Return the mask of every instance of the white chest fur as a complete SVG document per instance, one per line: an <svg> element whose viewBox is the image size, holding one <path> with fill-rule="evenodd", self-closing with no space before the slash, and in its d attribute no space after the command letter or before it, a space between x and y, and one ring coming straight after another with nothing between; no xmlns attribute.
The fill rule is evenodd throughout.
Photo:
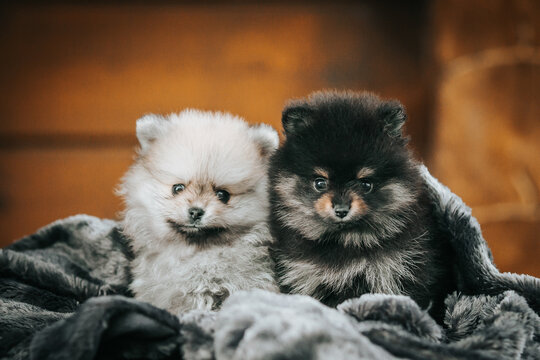
<svg viewBox="0 0 540 360"><path fill-rule="evenodd" d="M171 312L176 314L193 309L210 310L217 305L217 301L236 291L257 288L273 291L278 291L273 275L272 264L269 257L267 248L260 238L261 231L243 236L230 245L218 245L205 248L199 248L181 241L177 242L170 242L158 249L152 249L148 247L140 249L132 264L133 281L130 287L138 299L149 302L156 306L167 309ZM253 241L256 237L259 241Z"/></svg>

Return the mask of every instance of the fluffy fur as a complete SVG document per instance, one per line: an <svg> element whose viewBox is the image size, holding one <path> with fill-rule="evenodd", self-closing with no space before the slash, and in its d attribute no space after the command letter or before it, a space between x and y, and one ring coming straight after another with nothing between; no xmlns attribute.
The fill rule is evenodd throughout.
<svg viewBox="0 0 540 360"><path fill-rule="evenodd" d="M385 101L369 93L337 92L318 92L303 100L292 101L284 110L282 120L287 140L272 159L270 171L271 181L272 231L277 240L272 253L277 265L279 283L284 291L310 295L329 305L336 305L347 299L366 293L408 294L424 308L435 302L434 313L440 313L444 295L453 289L453 284L449 274L451 253L446 238L437 232L428 195L423 184L418 165L407 148L407 138L402 135L402 126L406 117L403 107L396 101Z"/></svg>
<svg viewBox="0 0 540 360"><path fill-rule="evenodd" d="M131 239L135 257L132 263L133 280L131 288L137 298L177 313L193 309L217 309L229 294L242 289L258 288L277 291L277 286L273 277L273 267L267 250L271 239L267 223L268 209L266 172L268 159L278 145L278 135L271 127L264 125L250 127L241 119L230 114L186 110L166 117L148 115L137 121L137 134L140 144L139 156L125 176L119 192L125 201L126 208L123 219L124 233Z"/></svg>

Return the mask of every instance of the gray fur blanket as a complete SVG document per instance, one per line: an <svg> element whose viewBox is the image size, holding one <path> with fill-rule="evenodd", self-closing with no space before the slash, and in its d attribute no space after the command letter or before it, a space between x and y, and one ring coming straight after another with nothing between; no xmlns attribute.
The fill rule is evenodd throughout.
<svg viewBox="0 0 540 360"><path fill-rule="evenodd" d="M402 296L370 294L344 302L333 310L306 296L275 294L258 291L235 293L227 300L219 312L189 312L178 318L161 309L132 299L127 288L130 279L128 265L132 255L117 222L80 215L57 221L0 251L0 359L335 359L540 359L540 280L531 276L501 273L496 269L477 222L463 202L424 170L424 174L442 229L452 236L458 292L447 296L444 324L438 324L409 298Z"/></svg>

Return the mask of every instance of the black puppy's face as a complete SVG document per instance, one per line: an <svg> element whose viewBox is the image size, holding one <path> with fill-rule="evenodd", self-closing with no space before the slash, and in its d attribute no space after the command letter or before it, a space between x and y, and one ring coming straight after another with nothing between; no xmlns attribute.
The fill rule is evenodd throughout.
<svg viewBox="0 0 540 360"><path fill-rule="evenodd" d="M279 200L274 203L274 213L284 226L300 233L307 239L322 241L338 241L344 245L368 248L378 246L381 242L401 231L409 219L411 207L415 200L418 186L410 156L400 129L404 119L403 109L399 103L382 101L372 95L343 93L323 93L314 95L304 102L296 103L285 109L283 121L287 139L274 158L271 177L272 189Z"/></svg>
<svg viewBox="0 0 540 360"><path fill-rule="evenodd" d="M323 221L334 224L339 228L345 228L351 225L349 223L359 220L368 213L369 207L363 197L368 197L374 188L374 182L370 176L374 175L374 170L368 167L360 169L354 178L352 176L340 179L334 172L328 169L320 168L313 169L312 184L314 193L317 197L314 203L314 209Z"/></svg>

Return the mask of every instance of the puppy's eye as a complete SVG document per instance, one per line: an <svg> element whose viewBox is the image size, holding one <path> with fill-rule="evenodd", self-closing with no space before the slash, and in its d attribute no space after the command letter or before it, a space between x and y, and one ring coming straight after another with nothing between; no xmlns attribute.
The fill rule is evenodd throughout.
<svg viewBox="0 0 540 360"><path fill-rule="evenodd" d="M328 182L326 179L322 178L318 178L313 181L314 188L318 191L325 191L328 187Z"/></svg>
<svg viewBox="0 0 540 360"><path fill-rule="evenodd" d="M223 190L217 190L216 193L217 198L223 203L226 204L229 200L230 199L230 195L227 191Z"/></svg>
<svg viewBox="0 0 540 360"><path fill-rule="evenodd" d="M370 193L373 189L374 186L372 182L365 180L361 180L360 182L360 186L362 190L365 194Z"/></svg>
<svg viewBox="0 0 540 360"><path fill-rule="evenodd" d="M172 194L175 195L184 190L185 189L185 185L183 184L176 184L172 186Z"/></svg>

